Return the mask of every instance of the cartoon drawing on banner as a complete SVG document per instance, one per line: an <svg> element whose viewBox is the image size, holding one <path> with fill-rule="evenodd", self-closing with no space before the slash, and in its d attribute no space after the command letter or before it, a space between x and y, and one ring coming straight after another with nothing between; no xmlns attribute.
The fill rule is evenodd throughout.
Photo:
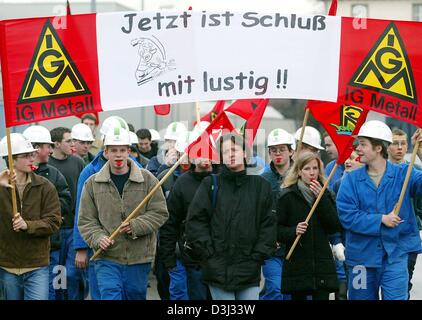
<svg viewBox="0 0 422 320"><path fill-rule="evenodd" d="M330 125L336 128L336 133L339 135L351 135L363 110L362 108L350 105L343 105L341 108L340 119L340 123L339 125L332 123Z"/></svg>
<svg viewBox="0 0 422 320"><path fill-rule="evenodd" d="M130 42L134 47L138 46L138 52L140 59L137 68L135 72L135 77L139 86L150 81L166 72L170 71L175 69L175 63L174 58L166 62L166 54L165 49L161 42L157 38L153 37L155 39L145 38L140 38L134 39Z"/></svg>

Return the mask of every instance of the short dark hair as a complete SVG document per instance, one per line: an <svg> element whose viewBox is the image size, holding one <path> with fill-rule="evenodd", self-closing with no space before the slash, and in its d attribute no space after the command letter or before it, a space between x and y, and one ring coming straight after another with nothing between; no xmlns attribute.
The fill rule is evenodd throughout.
<svg viewBox="0 0 422 320"><path fill-rule="evenodd" d="M130 131L135 133L135 129L133 125L130 123L128 123L129 132Z"/></svg>
<svg viewBox="0 0 422 320"><path fill-rule="evenodd" d="M151 135L150 131L148 129L142 128L144 129L140 129L136 132L136 136L137 135L139 139L147 139L151 141L152 138Z"/></svg>
<svg viewBox="0 0 422 320"><path fill-rule="evenodd" d="M52 142L61 142L65 133L71 133L71 130L68 128L62 127L59 127L55 128L50 131Z"/></svg>
<svg viewBox="0 0 422 320"><path fill-rule="evenodd" d="M407 137L406 131L405 133L403 130L396 128L392 130L392 135L405 136Z"/></svg>
<svg viewBox="0 0 422 320"><path fill-rule="evenodd" d="M81 119L81 123L85 120L87 119L92 120L96 122L97 122L97 117L92 113L87 113L83 115L82 115Z"/></svg>
<svg viewBox="0 0 422 320"><path fill-rule="evenodd" d="M367 138L369 140L373 148L380 146L382 147L381 154L384 159L388 159L388 147L389 143L385 141L368 137L364 137Z"/></svg>
<svg viewBox="0 0 422 320"><path fill-rule="evenodd" d="M237 133L230 132L232 133L227 133L222 135L217 142L217 152L220 156L220 162L222 165L223 161L222 150L222 146L224 142L229 140L236 145L241 147L244 152L245 152L246 156L245 165L247 165L252 155L252 152L250 148L247 144L243 136Z"/></svg>

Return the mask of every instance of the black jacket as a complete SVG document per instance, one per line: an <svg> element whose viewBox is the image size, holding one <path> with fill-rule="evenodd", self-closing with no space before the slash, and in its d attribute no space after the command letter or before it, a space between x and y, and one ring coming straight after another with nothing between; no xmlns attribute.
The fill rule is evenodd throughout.
<svg viewBox="0 0 422 320"><path fill-rule="evenodd" d="M66 216L71 215L72 201L69 187L64 176L54 167L46 163L41 163L38 168L34 172L36 174L46 178L54 185L58 193L60 203L62 220ZM56 250L60 249L60 230L51 236L51 250Z"/></svg>
<svg viewBox="0 0 422 320"><path fill-rule="evenodd" d="M272 196L270 184L260 176L252 175L246 175L246 171L238 172L232 172L223 166L222 172L219 176L219 187L215 210L212 206L212 177L206 177L202 182L189 208L186 226L186 237L188 243L201 259L204 282L229 291L240 290L254 286L259 286L261 273L261 264L274 253L276 248L276 227L275 218L272 212Z"/></svg>
<svg viewBox="0 0 422 320"><path fill-rule="evenodd" d="M302 236L289 261L284 262L282 278L283 276L282 292L286 293L299 292L309 292L322 289L330 292L337 291L338 285L335 264L330 246L329 245L328 235L342 230L334 201L328 190L327 190L322 197L309 223L307 230ZM296 227L299 222L305 221L311 207L305 199L296 184L285 189L283 189L277 204L278 226L278 241L282 242L286 244L286 250L290 249L296 237Z"/></svg>
<svg viewBox="0 0 422 320"><path fill-rule="evenodd" d="M166 222L160 229L160 248L159 254L167 270L176 266L176 258L181 259L184 265L198 266L198 261L194 260L186 254L184 249L185 235L185 222L189 206L202 180L212 172L197 173L191 170L190 170L179 177L174 184L167 200L167 205L169 213L169 218Z"/></svg>

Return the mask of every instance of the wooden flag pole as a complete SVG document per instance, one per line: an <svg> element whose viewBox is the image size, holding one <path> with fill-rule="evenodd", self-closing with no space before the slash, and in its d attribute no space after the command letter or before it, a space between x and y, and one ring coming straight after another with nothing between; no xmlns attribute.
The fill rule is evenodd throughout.
<svg viewBox="0 0 422 320"><path fill-rule="evenodd" d="M309 213L305 221L307 223L308 223L312 216L324 193L328 186L330 181L332 178L338 167L339 166L336 162L329 176L324 184L322 189L318 196ZM296 238L286 257L286 260L289 260L291 256L301 237L300 233Z"/></svg>
<svg viewBox="0 0 422 320"><path fill-rule="evenodd" d="M411 160L409 165L407 171L405 178L400 195L399 199L394 209L394 214L397 215L399 214L407 187L414 164L419 147L420 144L418 140L417 140L414 146L414 149L411 156ZM419 132L421 132L420 128L419 130L418 128Z"/></svg>
<svg viewBox="0 0 422 320"><path fill-rule="evenodd" d="M307 124L309 118L309 114L310 112L309 108L306 108L304 117L301 131L300 138L298 144L296 148L296 153L298 154L300 151L302 147L302 143L304 134L305 132L305 128Z"/></svg>
<svg viewBox="0 0 422 320"><path fill-rule="evenodd" d="M187 153L184 153L180 158L169 170L166 174L153 188L149 193L142 201L131 213L111 235L109 238L112 240L117 237L118 234L122 225L130 221L136 215L138 211L146 205L148 201L149 201L162 185L170 176L187 156ZM91 261L95 259L101 254L102 250L100 247L91 258Z"/></svg>
<svg viewBox="0 0 422 320"><path fill-rule="evenodd" d="M196 110L197 123L199 126L200 121L201 123L200 111L200 107L199 102L196 102L195 104Z"/></svg>
<svg viewBox="0 0 422 320"><path fill-rule="evenodd" d="M10 132L10 128L6 128L6 132L8 149L8 163L10 175L11 178L14 174L14 165L13 161L12 150ZM17 214L17 204L16 191L15 193L16 187L14 181L10 180L12 200L12 204L13 216L14 218Z"/></svg>

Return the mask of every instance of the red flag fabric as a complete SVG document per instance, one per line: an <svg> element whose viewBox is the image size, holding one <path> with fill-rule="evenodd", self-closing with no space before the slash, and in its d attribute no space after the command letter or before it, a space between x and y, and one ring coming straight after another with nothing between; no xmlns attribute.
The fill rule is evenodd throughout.
<svg viewBox="0 0 422 320"><path fill-rule="evenodd" d="M201 136L187 147L187 150L190 158L205 158L217 162L221 161L216 149L216 144L220 136L226 133L229 133L235 130L228 117L224 111L216 117L201 135Z"/></svg>
<svg viewBox="0 0 422 320"><path fill-rule="evenodd" d="M258 105L255 109L254 111L247 120L243 128L243 131L244 135L247 145L251 147L252 146L258 129L262 119L264 113L269 101L269 99L259 99L261 100Z"/></svg>
<svg viewBox="0 0 422 320"><path fill-rule="evenodd" d="M370 19L364 19L365 25L357 29L357 19L342 17L338 103L342 105L352 105L372 110L422 127L422 110L420 100L422 93L422 43L416 35L421 33L422 26L421 22L393 21Z"/></svg>
<svg viewBox="0 0 422 320"><path fill-rule="evenodd" d="M225 100L219 100L215 105L211 111L199 119L202 121L207 121L211 123L221 112L223 112L225 104ZM197 121L195 121L194 123L194 127L196 125Z"/></svg>
<svg viewBox="0 0 422 320"><path fill-rule="evenodd" d="M343 164L347 159L353 150L353 145L355 138L361 127L365 121L369 111L360 107L349 105L339 105L336 103L317 101L309 101L307 106L315 119L322 125L332 139L338 150L338 155L337 164Z"/></svg>
<svg viewBox="0 0 422 320"><path fill-rule="evenodd" d="M154 109L156 114L161 116L168 115L170 112L170 104L166 104L162 105L154 105Z"/></svg>
<svg viewBox="0 0 422 320"><path fill-rule="evenodd" d="M240 99L238 100L237 100L228 107L225 111L228 112L235 114L243 118L244 119L249 119L251 116L255 111L261 102L267 99Z"/></svg>
<svg viewBox="0 0 422 320"><path fill-rule="evenodd" d="M337 0L332 0L329 10L329 11L328 15L335 16L337 12Z"/></svg>

